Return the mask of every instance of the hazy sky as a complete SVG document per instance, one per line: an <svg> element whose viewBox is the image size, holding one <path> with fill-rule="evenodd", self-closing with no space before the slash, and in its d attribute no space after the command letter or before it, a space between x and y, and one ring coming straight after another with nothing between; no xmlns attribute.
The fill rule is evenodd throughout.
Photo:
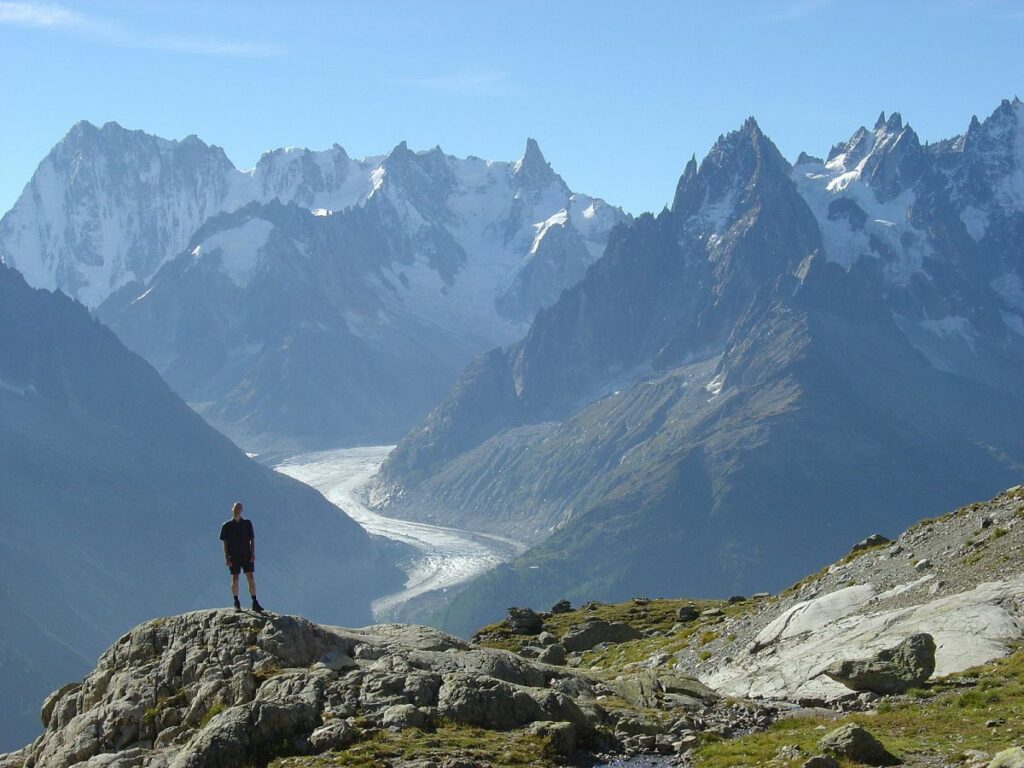
<svg viewBox="0 0 1024 768"><path fill-rule="evenodd" d="M414 150L440 145L449 154L518 159L528 136L536 137L547 158L573 189L604 197L634 212L659 209L668 202L688 156L702 156L717 137L753 115L789 159L803 149L819 155L883 111L899 110L926 141L962 133L973 113L985 117L1005 98L1024 93L1024 0L950 0L866 2L815 0L693 2L600 0L417 2L146 2L142 0L67 1L58 3L0 2L0 211L7 211L48 150L81 118L99 124L110 121L173 139L192 134L223 147L238 167L251 167L264 150L285 146L324 148L338 142L353 156L385 153L404 138Z"/></svg>

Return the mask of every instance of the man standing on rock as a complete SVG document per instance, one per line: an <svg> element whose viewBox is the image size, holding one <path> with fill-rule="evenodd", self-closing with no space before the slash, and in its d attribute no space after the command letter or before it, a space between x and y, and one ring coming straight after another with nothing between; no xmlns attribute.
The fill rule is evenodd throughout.
<svg viewBox="0 0 1024 768"><path fill-rule="evenodd" d="M265 611L257 600L254 574L255 560L255 549L254 530L251 521L242 517L243 504L235 502L232 508L232 518L222 525L220 536L227 565L231 574L231 589L235 611L241 611L239 599L239 574L241 570L245 573L252 602L252 610L259 613Z"/></svg>

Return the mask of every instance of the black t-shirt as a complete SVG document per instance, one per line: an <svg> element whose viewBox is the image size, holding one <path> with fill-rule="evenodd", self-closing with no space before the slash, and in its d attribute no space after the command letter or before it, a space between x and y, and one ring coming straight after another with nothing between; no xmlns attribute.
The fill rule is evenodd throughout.
<svg viewBox="0 0 1024 768"><path fill-rule="evenodd" d="M236 521L232 518L223 524L220 533L220 540L226 543L227 552L230 558L250 559L252 553L251 542L254 538L253 526L250 520L242 518Z"/></svg>

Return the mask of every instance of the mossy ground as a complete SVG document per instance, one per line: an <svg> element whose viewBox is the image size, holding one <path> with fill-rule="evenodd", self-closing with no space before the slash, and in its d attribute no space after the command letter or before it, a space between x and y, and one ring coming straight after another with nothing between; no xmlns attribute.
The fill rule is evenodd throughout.
<svg viewBox="0 0 1024 768"><path fill-rule="evenodd" d="M958 763L965 750L974 749L992 754L1024 742L1024 651L1019 651L1006 658L944 679L937 680L901 699L883 702L877 712L852 715L841 720L793 719L776 722L768 731L735 739L703 744L696 752L692 761L695 768L729 768L735 766L797 766L806 758L776 759L782 746L797 745L808 754L816 754L818 742L824 733L849 722L858 723L870 731L891 751L911 766ZM985 724L993 721L1003 721L993 727Z"/></svg>
<svg viewBox="0 0 1024 768"><path fill-rule="evenodd" d="M517 766L535 766L539 768L552 768L558 764L550 750L548 740L523 731L495 731L443 722L434 732L412 728L397 732L381 730L344 750L310 757L290 757L277 759L271 763L269 768L326 768L336 766L348 768L379 768L403 761L432 759L439 762L445 758L455 758L499 768L511 768Z"/></svg>
<svg viewBox="0 0 1024 768"><path fill-rule="evenodd" d="M553 614L545 619L545 624L560 641L570 628L593 618L616 622L625 622L648 635L642 638L583 653L579 668L594 672L621 672L625 664L642 661L659 652L670 654L694 645L707 644L709 638L717 637L716 626L726 619L741 616L760 603L750 600L730 605L722 600L652 599L645 602L630 601L612 604L591 604L566 613ZM483 628L478 633L481 646L517 651L521 648L535 643L535 636L513 635L502 623L496 623ZM722 612L722 616L700 617L672 631L677 622L676 613L682 605L694 605L699 612L716 607Z"/></svg>

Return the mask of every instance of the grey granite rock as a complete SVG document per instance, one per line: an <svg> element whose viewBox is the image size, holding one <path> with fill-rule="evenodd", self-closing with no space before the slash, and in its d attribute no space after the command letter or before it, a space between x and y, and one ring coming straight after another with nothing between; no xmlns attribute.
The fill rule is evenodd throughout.
<svg viewBox="0 0 1024 768"><path fill-rule="evenodd" d="M829 666L825 671L828 676L856 691L868 691L880 694L897 694L922 684L934 672L936 646L931 634L919 633L908 638L895 647L881 651L875 657L865 660L845 660Z"/></svg>
<svg viewBox="0 0 1024 768"><path fill-rule="evenodd" d="M819 748L824 752L856 762L876 766L888 766L900 764L900 760L889 752L871 733L862 727L854 724L850 724L841 727L829 733L819 741Z"/></svg>

